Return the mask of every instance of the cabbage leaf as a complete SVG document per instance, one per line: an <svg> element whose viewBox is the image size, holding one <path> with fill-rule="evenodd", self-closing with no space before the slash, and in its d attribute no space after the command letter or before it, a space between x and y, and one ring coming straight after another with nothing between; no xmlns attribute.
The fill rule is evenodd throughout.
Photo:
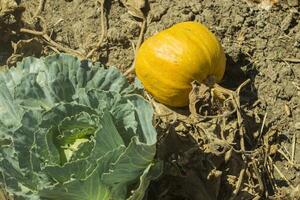
<svg viewBox="0 0 300 200"><path fill-rule="evenodd" d="M37 200L41 199L58 200L123 200L127 199L134 200L143 199L150 181L158 177L161 172L162 164L154 159L156 151L156 132L152 124L153 110L149 103L139 94L140 88L128 83L118 70L112 67L107 68L99 63L92 63L86 60L81 61L75 57L64 54L58 54L38 59L33 57L26 58L15 67L0 73L0 182L7 191L17 200Z"/></svg>

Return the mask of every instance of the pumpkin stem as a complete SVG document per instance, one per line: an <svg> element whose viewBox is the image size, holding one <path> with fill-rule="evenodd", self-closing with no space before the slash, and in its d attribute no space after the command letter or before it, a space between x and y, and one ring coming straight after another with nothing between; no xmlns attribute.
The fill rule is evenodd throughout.
<svg viewBox="0 0 300 200"><path fill-rule="evenodd" d="M209 75L205 81L204 82L207 86L211 88L215 86L214 85L216 82L216 77L213 75Z"/></svg>

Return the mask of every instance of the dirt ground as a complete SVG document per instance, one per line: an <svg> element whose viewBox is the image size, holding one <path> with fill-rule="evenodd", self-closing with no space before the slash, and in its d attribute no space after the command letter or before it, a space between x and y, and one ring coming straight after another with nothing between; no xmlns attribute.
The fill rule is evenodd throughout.
<svg viewBox="0 0 300 200"><path fill-rule="evenodd" d="M299 137L300 131L300 6L299 0L281 0L268 10L251 1L241 0L149 0L149 10L145 32L146 38L178 22L193 20L207 25L219 38L225 50L227 58L227 71L221 85L227 88L236 89L245 79L250 79L250 83L241 94L241 104L251 118L248 123L249 132L269 135L270 143L275 152L271 153L268 158L272 159L273 182L270 190L267 182L261 194L243 195L237 197L237 199L296 199L296 193L300 193L300 141ZM134 58L134 46L137 42L140 32L141 22L131 17L120 0L106 0L104 8L105 22L105 31L101 29L100 4L95 0L60 0L52 1L46 0L44 8L40 14L45 20L48 35L57 43L81 53L85 54L92 49L103 31L105 36L100 49L90 57L94 60L99 61L110 66L115 66L124 71L131 66ZM213 186L223 184L223 179L214 179L218 182L202 181L212 173L202 171L201 164L192 167L186 163L199 163L203 158L186 143L181 141L179 145L166 150L163 156L171 165L166 164L167 173L150 187L148 199L178 200L185 199L197 200L203 198L204 193L208 193L206 199L230 199L233 191ZM6 37L0 36L0 65L5 65L12 53L11 42L17 42L22 39L40 38L31 34L19 33ZM19 5L25 7L22 19L22 27L40 29L33 18L39 5L40 0L21 0ZM52 54L54 49L45 43L36 42L36 48L30 53L38 56ZM180 175L172 172L174 160L179 171L185 171ZM9 64L21 59L26 55L21 53L19 57L10 60ZM227 167L220 164L214 170L226 171ZM251 193L247 187L242 186L240 191ZM179 162L179 156L189 160ZM167 128L161 125L161 131L166 132ZM215 158L205 154L207 160ZM206 192L199 192L200 188L206 188ZM264 171L259 171L260 176L265 176ZM231 162L240 165L239 160ZM253 146L249 145L248 150L253 150ZM232 177L235 183L237 177ZM226 176L230 174L227 169ZM177 138L173 140L182 140Z"/></svg>

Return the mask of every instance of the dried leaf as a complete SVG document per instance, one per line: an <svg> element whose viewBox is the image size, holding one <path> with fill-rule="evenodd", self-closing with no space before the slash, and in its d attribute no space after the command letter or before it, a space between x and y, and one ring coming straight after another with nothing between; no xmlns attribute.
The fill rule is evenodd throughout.
<svg viewBox="0 0 300 200"><path fill-rule="evenodd" d="M208 102L210 98L210 89L204 84L200 84L196 81L195 80L192 84L192 90L189 95L189 102L190 100L189 107L190 111L192 116L197 116L199 113L199 109L197 105L197 104L201 104L201 107L208 103Z"/></svg>
<svg viewBox="0 0 300 200"><path fill-rule="evenodd" d="M153 106L155 111L155 115L161 118L162 121L167 122L173 122L177 120L185 121L185 122L189 123L191 122L187 115L189 114L187 113L182 113L179 109L175 110L168 107L162 104L155 101L152 101Z"/></svg>
<svg viewBox="0 0 300 200"><path fill-rule="evenodd" d="M18 61L20 61L23 57L32 56L40 57L43 50L43 47L41 43L37 39L33 38L34 39L25 40L21 40L16 43L12 43L12 47L14 51L12 55L8 58L7 63L9 66L13 65Z"/></svg>
<svg viewBox="0 0 300 200"><path fill-rule="evenodd" d="M128 9L129 14L133 16L138 18L143 19L145 18L145 15L143 11L143 7L144 9L146 5L146 0L122 0L123 5Z"/></svg>

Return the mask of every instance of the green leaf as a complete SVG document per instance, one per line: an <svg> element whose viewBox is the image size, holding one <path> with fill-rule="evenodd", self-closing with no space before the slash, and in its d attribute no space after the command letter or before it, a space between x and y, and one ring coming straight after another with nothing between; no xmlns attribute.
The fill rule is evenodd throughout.
<svg viewBox="0 0 300 200"><path fill-rule="evenodd" d="M63 104L58 104L52 107L50 111L49 109L48 111L43 113L42 120L41 124L40 125L41 128L45 128L49 127L49 125L53 126L58 127L61 122L62 121L66 118L72 116L77 115L83 112L85 112L91 114L97 114L97 112L89 107L82 105L74 103L61 103Z"/></svg>
<svg viewBox="0 0 300 200"><path fill-rule="evenodd" d="M74 200L84 200L82 199L91 200L111 200L111 194L110 187L104 184L101 179L101 174L109 170L110 163L114 162L118 157L124 149L124 147L121 147L111 152L109 152L104 156L97 161L97 167L93 170L91 174L84 179L75 179L67 183L60 185L52 190L45 190L41 192L41 197L46 198L50 200L59 200L63 199ZM83 172L85 170L80 170Z"/></svg>
<svg viewBox="0 0 300 200"><path fill-rule="evenodd" d="M71 180L72 179L84 179L88 175L86 167L90 165L89 161L86 159L80 159L82 160L78 160L70 162L67 163L62 166L58 165L49 165L44 168L43 171L54 180L58 183L62 184Z"/></svg>
<svg viewBox="0 0 300 200"><path fill-rule="evenodd" d="M99 63L94 63L64 54L57 54L39 59L31 57L26 58L15 67L0 72L0 181L8 192L17 200L37 200L48 199L59 200L63 199L78 200L124 200L128 198L138 200L142 199L151 180L155 179L161 170L160 165L153 160L156 152L156 132L152 124L153 111L150 104L141 96L142 90L141 85L128 83L125 77L114 67L107 68Z"/></svg>
<svg viewBox="0 0 300 200"><path fill-rule="evenodd" d="M0 78L0 122L1 126L0 130L13 130L19 126L20 126L21 117L22 115L22 111L19 107L18 105L15 105L15 101L6 84Z"/></svg>
<svg viewBox="0 0 300 200"><path fill-rule="evenodd" d="M140 177L138 188L133 191L132 190L132 195L126 200L140 200L144 198L146 191L151 181L152 180L156 179L162 174L163 164L162 162L157 162L159 163L153 163L148 166Z"/></svg>
<svg viewBox="0 0 300 200"><path fill-rule="evenodd" d="M138 122L137 133L141 141L146 143L149 144L155 144L157 141L156 135L156 131L152 124L153 109L149 103L139 95L131 95L127 97L134 106L135 110L136 118Z"/></svg>
<svg viewBox="0 0 300 200"><path fill-rule="evenodd" d="M95 159L102 156L103 155L107 152L112 151L112 150L124 145L123 141L118 132L112 120L112 117L110 113L106 111L103 117L101 123L101 127L103 128L98 129L95 133L95 144L94 148L91 153L90 156L91 159Z"/></svg>
<svg viewBox="0 0 300 200"><path fill-rule="evenodd" d="M105 173L102 177L105 183L109 185L127 184L130 183L142 174L145 168L151 163L152 163L155 152L155 145L149 145L139 142L137 137L133 137L132 141L126 149L119 158L116 163L113 164L112 169L109 173Z"/></svg>
<svg viewBox="0 0 300 200"><path fill-rule="evenodd" d="M67 145L72 144L78 139L88 138L93 135L95 131L98 127L96 126L100 126L96 116L91 115L85 112L82 112L78 114L73 116L64 118L60 123L58 126L58 130L60 134L58 139L59 139L61 144L63 145Z"/></svg>

